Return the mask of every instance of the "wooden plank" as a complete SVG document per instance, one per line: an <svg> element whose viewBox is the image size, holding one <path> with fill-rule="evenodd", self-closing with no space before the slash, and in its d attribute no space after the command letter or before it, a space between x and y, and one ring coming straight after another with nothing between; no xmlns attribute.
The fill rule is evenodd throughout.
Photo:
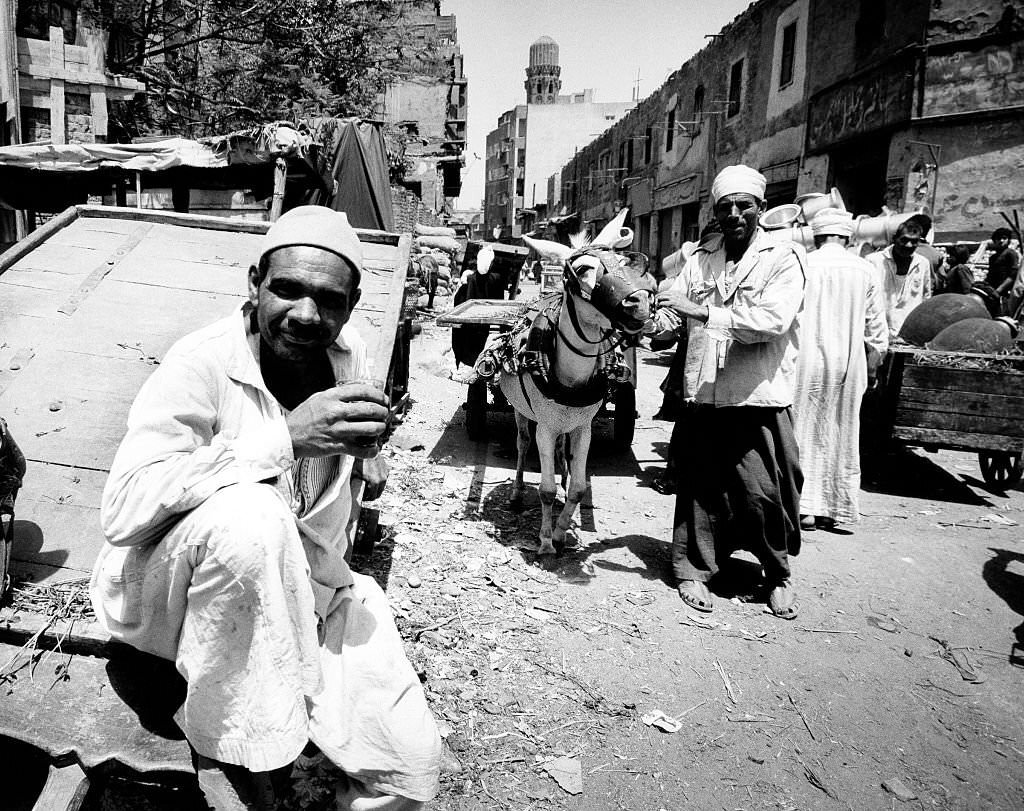
<svg viewBox="0 0 1024 811"><path fill-rule="evenodd" d="M34 361L28 375L20 377L0 396L0 413L4 414L26 457L35 461L106 471L123 434L128 410L138 389L155 367L135 360L118 360L45 347ZM58 403L60 410L50 410Z"/></svg>
<svg viewBox="0 0 1024 811"><path fill-rule="evenodd" d="M387 298L381 326L376 332L379 337L375 354L371 356L373 373L385 380L388 376L396 342L398 338L404 299L405 282L410 261L411 243L412 239L410 234L403 234L400 239L394 253L390 283L387 289ZM363 294L368 303L377 302Z"/></svg>
<svg viewBox="0 0 1024 811"><path fill-rule="evenodd" d="M126 220L177 225L188 228L198 228L216 231L230 231L238 233L264 234L269 226L268 222L257 222L203 215L188 214L164 211L157 211L88 205L77 207L82 217L111 218Z"/></svg>
<svg viewBox="0 0 1024 811"><path fill-rule="evenodd" d="M69 207L24 238L0 255L0 275L20 259L48 240L53 235L78 218L79 214L78 207Z"/></svg>
<svg viewBox="0 0 1024 811"><path fill-rule="evenodd" d="M1008 396L1018 396L1024 394L1024 375L1001 371L987 370L956 369L951 367L923 366L908 364L903 369L903 385L918 388L984 393Z"/></svg>
<svg viewBox="0 0 1024 811"><path fill-rule="evenodd" d="M89 779L82 767L75 761L65 765L50 765L45 783L31 811L80 811L84 804L90 785Z"/></svg>
<svg viewBox="0 0 1024 811"><path fill-rule="evenodd" d="M1024 443L1019 439L1010 438L986 434L980 434L911 426L894 426L892 433L893 438L912 444L973 451L990 450L1008 452L1021 452Z"/></svg>
<svg viewBox="0 0 1024 811"><path fill-rule="evenodd" d="M1024 391L1018 396L997 395L965 391L953 391L930 389L923 389L904 386L901 391L898 405L917 410L929 409L939 412L970 414L979 414L987 416L1024 418Z"/></svg>
<svg viewBox="0 0 1024 811"><path fill-rule="evenodd" d="M457 306L449 312L439 317L436 323L441 326L458 326L466 324L485 325L485 324L506 326L515 323L525 310L527 303L520 301L512 301L501 299L472 299Z"/></svg>
<svg viewBox="0 0 1024 811"><path fill-rule="evenodd" d="M89 297L70 321L47 341L52 348L132 361L151 366L153 362L149 357L162 358L177 340L195 330L227 316L241 304L242 296L142 285L106 278L98 294ZM118 368L108 370L105 374L119 373Z"/></svg>
<svg viewBox="0 0 1024 811"><path fill-rule="evenodd" d="M1017 417L993 417L977 414L962 414L947 412L937 412L927 408L918 410L904 406L902 401L896 412L895 425L903 426L935 428L951 431L1024 438L1024 421Z"/></svg>
<svg viewBox="0 0 1024 811"><path fill-rule="evenodd" d="M59 308L59 312L70 315L74 312L110 271L142 241L151 228L150 224L142 224L136 231L124 238L108 257L92 271L79 287Z"/></svg>
<svg viewBox="0 0 1024 811"><path fill-rule="evenodd" d="M180 688L174 681L173 665L120 648L108 658L50 653L43 668L36 667L35 678L30 678L24 666L6 686L3 712L0 716L0 734L38 747L60 762L76 760L87 770L118 762L138 772L174 772L194 775L189 748L170 716L181 697ZM0 661L19 661L20 645L0 643ZM52 671L58 664L66 666L66 678L55 678Z"/></svg>
<svg viewBox="0 0 1024 811"><path fill-rule="evenodd" d="M39 648L52 650L59 645L64 654L83 654L100 656L108 654L111 638L96 620L77 620L58 619L41 614L15 610L8 607L0 610L0 641L6 644L24 644L34 638Z"/></svg>
<svg viewBox="0 0 1024 811"><path fill-rule="evenodd" d="M125 260L108 276L108 280L205 293L217 293L234 297L245 297L247 293L247 283L248 267L234 266L162 256L146 256L137 251Z"/></svg>
<svg viewBox="0 0 1024 811"><path fill-rule="evenodd" d="M18 497L11 569L18 578L35 583L51 583L88 576L104 543L99 517L101 497L107 474L105 470L93 470L29 461L23 487Z"/></svg>

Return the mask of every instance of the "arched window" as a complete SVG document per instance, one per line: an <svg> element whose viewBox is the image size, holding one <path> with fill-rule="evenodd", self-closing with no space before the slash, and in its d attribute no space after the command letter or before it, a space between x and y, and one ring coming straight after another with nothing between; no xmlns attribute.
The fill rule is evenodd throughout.
<svg viewBox="0 0 1024 811"><path fill-rule="evenodd" d="M701 120L701 116L703 111L705 96L704 85L700 85L694 90L693 107L693 120L699 124Z"/></svg>

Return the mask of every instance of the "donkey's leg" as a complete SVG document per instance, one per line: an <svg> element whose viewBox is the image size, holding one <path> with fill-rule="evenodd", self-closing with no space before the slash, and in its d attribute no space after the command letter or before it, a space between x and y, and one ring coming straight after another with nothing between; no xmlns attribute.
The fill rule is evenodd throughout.
<svg viewBox="0 0 1024 811"><path fill-rule="evenodd" d="M540 546L537 554L554 554L555 550L552 541L552 513L557 491L555 476L556 461L555 456L558 434L539 423L537 427L536 437L541 467L541 483L539 491L542 508L542 515L540 531Z"/></svg>
<svg viewBox="0 0 1024 811"><path fill-rule="evenodd" d="M582 501L587 489L586 468L592 429L591 423L587 423L573 430L567 437L567 458L569 469L569 482L566 492L565 504L553 532L554 543L562 544L578 504Z"/></svg>
<svg viewBox="0 0 1024 811"><path fill-rule="evenodd" d="M563 490L567 487L568 472L567 459L567 435L560 435L556 441L556 451L555 455L556 467L556 475L560 477Z"/></svg>
<svg viewBox="0 0 1024 811"><path fill-rule="evenodd" d="M515 478L510 499L510 505L514 507L521 505L524 487L524 470L531 441L530 420L515 410L514 415L517 432L517 461Z"/></svg>

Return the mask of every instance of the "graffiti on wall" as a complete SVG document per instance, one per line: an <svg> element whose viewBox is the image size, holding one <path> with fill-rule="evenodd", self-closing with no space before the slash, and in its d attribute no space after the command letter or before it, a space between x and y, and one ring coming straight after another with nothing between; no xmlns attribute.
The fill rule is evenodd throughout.
<svg viewBox="0 0 1024 811"><path fill-rule="evenodd" d="M1023 3L1004 0L942 0L942 2L933 2L928 23L928 43L935 43L982 36L995 33L1007 34L1024 30L1022 19Z"/></svg>
<svg viewBox="0 0 1024 811"><path fill-rule="evenodd" d="M976 51L962 51L945 55L928 57L925 72L925 84L922 114L926 116L942 115L961 112L1024 105L1024 40L1007 45L992 45Z"/></svg>
<svg viewBox="0 0 1024 811"><path fill-rule="evenodd" d="M967 155L954 161L944 162L939 173L939 190L934 213L937 231L965 234L971 232L986 234L1002 222L998 212L1024 208L1024 193L1021 189L1018 180L1024 170L1024 146L1014 145L999 149L987 150L975 155Z"/></svg>
<svg viewBox="0 0 1024 811"><path fill-rule="evenodd" d="M850 137L877 130L910 117L913 94L912 73L908 70L901 70L899 65L889 65L859 79L821 93L811 101L808 118L808 146L811 151L821 149Z"/></svg>

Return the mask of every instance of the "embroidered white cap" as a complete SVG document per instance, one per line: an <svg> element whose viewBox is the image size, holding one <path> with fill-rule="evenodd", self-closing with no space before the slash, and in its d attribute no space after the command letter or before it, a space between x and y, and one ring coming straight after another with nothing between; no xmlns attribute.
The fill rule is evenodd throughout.
<svg viewBox="0 0 1024 811"><path fill-rule="evenodd" d="M346 214L323 206L306 205L294 208L284 214L269 228L262 241L260 258L279 248L295 246L311 246L332 252L347 260L358 272L362 272L362 252L358 236L350 224Z"/></svg>

